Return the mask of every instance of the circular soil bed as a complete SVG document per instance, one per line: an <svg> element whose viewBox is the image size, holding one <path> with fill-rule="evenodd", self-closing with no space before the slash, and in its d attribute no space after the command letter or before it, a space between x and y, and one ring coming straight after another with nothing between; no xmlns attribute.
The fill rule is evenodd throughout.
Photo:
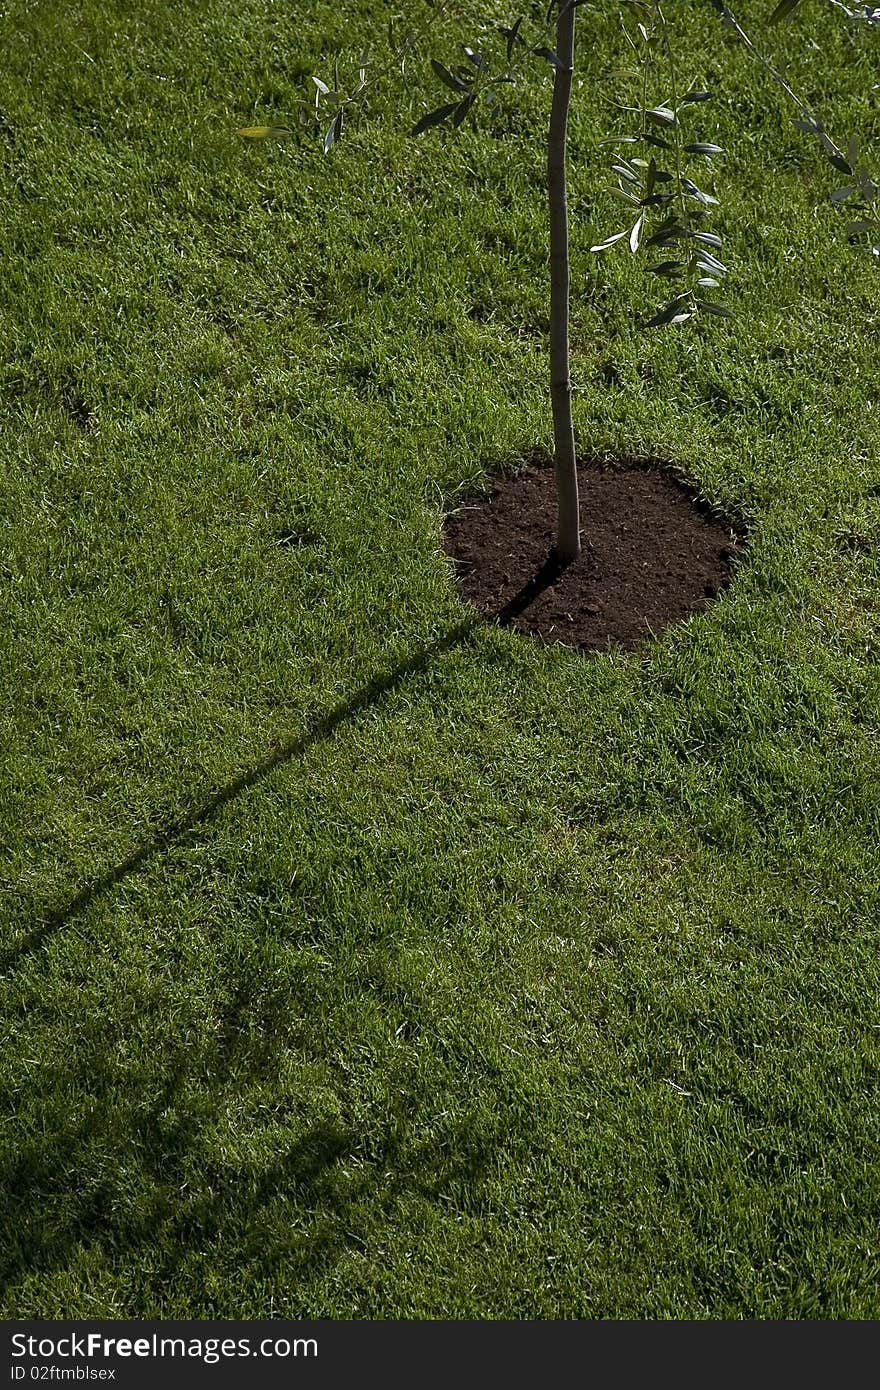
<svg viewBox="0 0 880 1390"><path fill-rule="evenodd" d="M447 518L443 546L454 561L458 588L467 600L492 619L550 642L562 642L586 650L603 650L615 644L626 649L705 608L731 580L733 561L745 543L741 530L717 516L696 492L659 461L634 459L578 461L583 552L577 561L563 569L555 559L556 496L552 461L534 458L521 473L494 478L489 494L466 504Z"/></svg>

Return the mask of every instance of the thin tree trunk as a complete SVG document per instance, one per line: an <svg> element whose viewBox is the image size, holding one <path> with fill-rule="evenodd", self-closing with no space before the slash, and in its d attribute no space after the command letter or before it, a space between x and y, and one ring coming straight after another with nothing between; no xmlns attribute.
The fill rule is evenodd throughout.
<svg viewBox="0 0 880 1390"><path fill-rule="evenodd" d="M570 281L566 169L566 140L573 71L576 8L569 0L558 0L556 51L558 63L554 70L554 83L547 152L550 241L550 355L551 399L554 429L555 467L558 506L557 555L564 564L575 560L580 552L580 525L577 471L571 400L569 331L569 285Z"/></svg>

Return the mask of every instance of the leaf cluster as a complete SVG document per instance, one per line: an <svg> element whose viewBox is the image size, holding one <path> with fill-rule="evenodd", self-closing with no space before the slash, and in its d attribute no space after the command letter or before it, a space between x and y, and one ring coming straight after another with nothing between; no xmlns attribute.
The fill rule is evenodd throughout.
<svg viewBox="0 0 880 1390"><path fill-rule="evenodd" d="M559 0L551 0L542 20L535 21L521 14L508 25L496 25L495 32L505 41L501 54L493 54L484 44L480 51L469 45L461 45L467 63L449 67L435 59L431 60L431 68L443 84L457 94L457 100L444 103L424 114L412 128L412 135L419 135L431 128L448 124L454 127L461 125L480 99L486 105L491 105L496 94L491 90L501 84L515 83L524 62L530 59L538 59L556 69L560 64L559 56L546 42L547 31L558 15ZM565 8L578 8L585 0L561 0Z"/></svg>
<svg viewBox="0 0 880 1390"><path fill-rule="evenodd" d="M684 120L690 107L711 101L712 93L694 86L679 96L673 42L660 0L618 0L623 34L637 58L637 71L616 74L641 79L642 100L621 109L640 115L640 130L607 138L613 148L611 169L615 177L614 195L633 209L634 221L590 248L599 253L626 239L632 254L648 249L661 258L646 266L648 272L674 284L676 292L646 321L647 327L683 323L701 312L727 318L732 312L714 296L728 268L719 256L723 240L708 226L719 199L694 180L691 159L707 161L724 152L714 141L685 137ZM492 106L500 85L515 83L525 64L536 59L558 69L559 57L546 40L562 5L580 6L585 0L550 0L546 8L536 0L530 10L484 34L479 46L462 43L457 60L430 59L431 72L450 96L421 115L410 129L414 137L440 127L458 128L481 106ZM724 0L710 0L724 22L795 103L799 113L793 122L798 129L817 138L827 160L848 182L830 195L833 203L849 202L852 215L846 229L851 242L869 237L874 255L880 259L880 187L862 158L858 139L851 138L844 152L782 74L763 55ZM428 15L423 25L399 35L394 19L388 23L392 61L378 68L367 51L357 60L357 79L344 89L335 64L332 82L313 75L311 99L298 108L299 124L317 125L326 154L341 138L349 111L369 88L393 70L405 74L407 58L425 38L435 20L450 7L451 0L426 0ZM297 133L289 126L248 126L237 133L249 139L283 139ZM829 0L852 21L880 24L880 7L866 3L856 12L838 0ZM790 18L803 0L779 0L767 21L775 25ZM660 68L669 95L653 105L648 98L648 89ZM644 147L638 155L620 152L628 144Z"/></svg>
<svg viewBox="0 0 880 1390"><path fill-rule="evenodd" d="M623 29L640 68L629 75L641 78L641 105L622 107L641 116L641 131L607 138L613 149L611 167L616 179L613 195L634 209L635 221L590 248L599 253L626 239L633 255L643 248L661 256L646 268L650 273L675 284L676 292L645 322L648 327L681 324L701 312L728 318L732 312L711 293L719 288L728 268L716 253L722 249L722 238L706 226L719 199L699 186L685 169L688 156L708 160L724 151L715 142L686 140L683 121L689 108L712 100L712 92L695 88L679 96L674 59L666 20L658 1L629 0L628 7L635 21L632 30ZM657 106L648 104L648 89L655 69L660 66L672 95ZM619 146L645 145L644 155L623 155Z"/></svg>

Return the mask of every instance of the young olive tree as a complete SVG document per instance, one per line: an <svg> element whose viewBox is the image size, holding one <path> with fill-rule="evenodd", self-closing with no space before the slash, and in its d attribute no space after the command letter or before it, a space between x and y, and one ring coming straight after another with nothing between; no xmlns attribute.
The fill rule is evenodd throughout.
<svg viewBox="0 0 880 1390"><path fill-rule="evenodd" d="M638 103L621 108L634 117L632 130L608 138L615 195L630 208L632 221L590 249L598 253L624 242L633 254L644 248L659 258L646 269L676 291L646 321L646 327L682 324L700 313L729 318L731 312L716 296L727 268L720 258L722 239L708 225L718 200L699 186L688 171L691 160L707 161L724 151L712 142L684 138L686 109L712 99L709 90L680 90L672 34L661 0L617 0L622 34L632 54L640 92ZM549 359L557 512L555 560L565 566L576 560L581 550L580 504L572 404L569 322L570 288L569 221L567 186L567 136L575 66L577 12L588 0L550 0L546 12L533 0L528 11L505 25L484 25L481 47L462 45L464 63L447 65L432 57L431 71L454 96L423 115L411 129L414 136L442 126L454 128L497 99L499 85L516 81L525 60L535 58L552 65L553 87L546 144L550 284ZM880 186L860 159L860 144L854 136L843 150L786 79L761 52L723 0L708 0L723 22L786 93L796 107L795 127L817 138L828 160L849 182L830 196L835 203L849 200L854 213L847 230L851 242L869 237L873 256L880 258ZM396 72L405 75L407 59L423 44L437 20L453 10L453 0L425 0L427 11L421 26L406 32L394 51L395 29L388 23L393 60L378 71L366 52L357 64L357 81L346 90L335 66L332 84L313 75L314 101L301 105L300 123L319 125L325 154L335 146L356 103L380 80ZM855 12L838 0L828 1L853 24L880 24L880 5L864 4ZM290 127L249 126L237 132L250 139L281 138L294 134ZM772 25L788 18L803 0L780 0L768 19ZM661 81L668 98L654 105L649 94ZM486 31L503 45L497 55L486 38ZM641 153L625 156L620 149L641 146Z"/></svg>
<svg viewBox="0 0 880 1390"><path fill-rule="evenodd" d="M547 177L550 255L550 386L554 439L554 462L557 497L556 554L562 565L572 562L580 554L580 512L576 452L572 411L569 321L570 274L567 181L567 131L574 68L576 5L572 1L559 4L556 21L556 39L553 92L547 143Z"/></svg>

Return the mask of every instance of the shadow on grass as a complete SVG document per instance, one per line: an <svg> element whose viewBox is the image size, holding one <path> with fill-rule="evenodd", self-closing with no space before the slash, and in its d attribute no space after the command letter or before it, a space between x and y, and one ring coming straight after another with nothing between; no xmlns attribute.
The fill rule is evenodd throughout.
<svg viewBox="0 0 880 1390"><path fill-rule="evenodd" d="M265 779L279 767L305 754L312 746L331 736L341 725L395 692L408 679L426 670L437 657L465 643L484 620L475 614L464 619L444 635L412 655L389 672L378 675L317 720L306 731L276 746L261 762L237 776L225 786L160 829L119 862L83 885L69 901L44 916L30 933L0 957L0 971L6 971L40 948L44 942L88 908L95 899L108 892L155 857L171 850L195 830L203 826L236 797ZM506 626L541 591L555 581L561 569L552 555L516 596L489 619Z"/></svg>
<svg viewBox="0 0 880 1390"><path fill-rule="evenodd" d="M262 986L259 974L248 989L233 988L219 1030L207 1027L184 1044L169 1037L163 996L144 997L140 1023L155 1040L134 1051L109 1048L104 1026L93 1016L68 1057L40 1070L18 1110L34 1120L1 1167L0 1226L9 1233L0 1250L0 1297L16 1299L16 1317L31 1316L34 1283L22 1290L19 1283L69 1269L75 1281L84 1264L119 1275L128 1289L127 1316L167 1316L169 1294L187 1301L186 1316L233 1316L240 1280L265 1288L268 1279L291 1302L292 1315L305 1316L309 1282L350 1251L368 1251L400 1202L481 1212L500 1151L512 1142L505 1136L505 1079L475 1053L466 1057L447 1112L436 1117L436 1102L405 1056L389 1053L381 1066L384 1085L374 1088L366 1112L359 1084L342 1069L334 1079L334 1108L300 1084L292 1091L282 1078L292 1044L291 1018L323 1017L328 1001L304 982L279 995ZM236 1272L216 1296L207 1290L219 1270ZM390 1020L386 1032L394 1033L393 1001L379 999ZM491 1090L493 1105L475 1093L481 1085ZM275 1039L271 1056L263 1048L266 1035ZM267 1087L277 1099L266 1106Z"/></svg>
<svg viewBox="0 0 880 1390"><path fill-rule="evenodd" d="M333 735L340 726L393 693L408 679L426 670L435 658L465 643L481 622L475 614L467 618L441 637L402 662L389 672L376 676L313 723L306 731L279 744L261 761L236 777L212 795L164 826L122 860L88 882L64 905L46 914L28 936L0 958L0 971L8 969L36 950L51 936L88 908L94 900L120 883L155 857L169 851L184 840L188 834L210 822L218 812L241 794L264 780L281 766L303 756L311 747Z"/></svg>
<svg viewBox="0 0 880 1390"><path fill-rule="evenodd" d="M510 1095L519 1118L529 1100L465 1032L452 1044L434 1035L431 999L407 988L406 1009L378 970L344 980L345 998L362 989L370 1010L387 1016L386 1036L400 1038L404 1024L426 1041L438 1068L450 1067L449 1105L439 1117L426 1079L432 1068L413 1068L410 1052L390 1049L379 1064L384 1084L373 1088L366 1108L359 1078L322 1057L331 1080L312 1087L300 1040L309 1017L324 1023L336 1013L338 983L333 973L302 976L295 964L279 987L274 955L262 970L259 942L253 942L253 970L240 975L241 957L217 958L214 1024L183 1039L169 1029L165 991L143 996L135 1037L124 1020L114 1046L113 1026L87 1012L69 1054L34 1070L25 1091L14 1096L18 1138L0 1158L0 1227L11 1234L0 1246L0 1291L16 1301L16 1316L30 1315L23 1301L57 1272L81 1270L83 1260L128 1284L128 1316L167 1316L169 1290L181 1290L189 1316L234 1315L225 1300L238 1290L212 1295L208 1283L222 1267L259 1288L272 1279L290 1300L290 1315L307 1316L308 1284L350 1252L369 1252L380 1227L414 1204L481 1214L491 1206L490 1186L502 1153L512 1146ZM174 847L236 798L426 670L438 656L466 643L486 620L474 613L390 671L375 677L339 704L86 884L6 955L3 968L20 962L116 885ZM285 1071L296 1056L305 1071L293 1089ZM529 595L553 573L547 566L527 587ZM541 1126L537 1108L526 1116L530 1135ZM516 600L494 618L504 622Z"/></svg>

